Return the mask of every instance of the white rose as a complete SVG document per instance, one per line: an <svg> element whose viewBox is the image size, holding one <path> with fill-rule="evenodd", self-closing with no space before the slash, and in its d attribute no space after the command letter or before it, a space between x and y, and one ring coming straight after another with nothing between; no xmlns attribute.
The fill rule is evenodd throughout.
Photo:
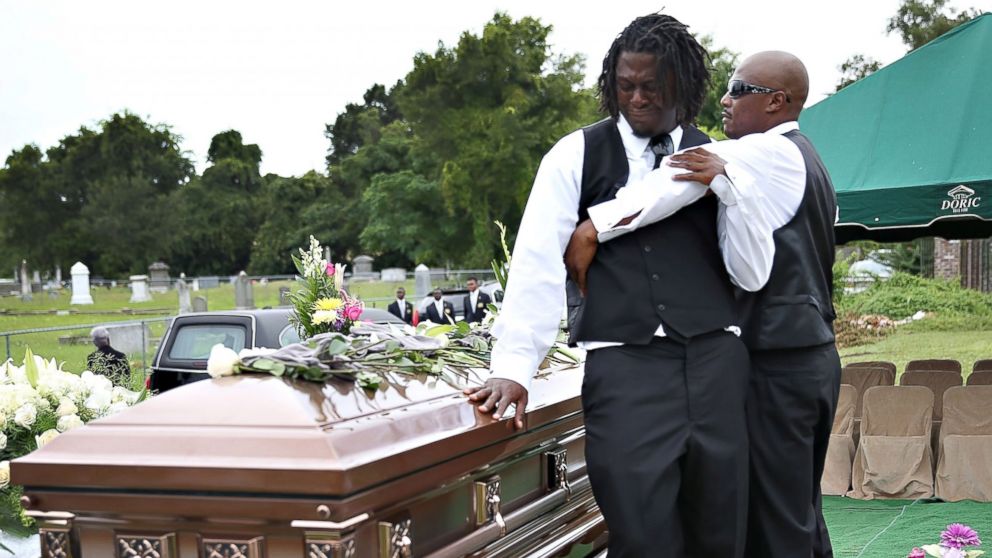
<svg viewBox="0 0 992 558"><path fill-rule="evenodd" d="M52 441L56 437L61 433L55 429L49 429L44 432L40 435L35 436L37 446L39 449L43 447Z"/></svg>
<svg viewBox="0 0 992 558"><path fill-rule="evenodd" d="M6 448L7 442L7 437L5 433L0 432L0 450L2 450Z"/></svg>
<svg viewBox="0 0 992 558"><path fill-rule="evenodd" d="M57 429L61 432L65 432L83 425L84 424L78 415L73 414L65 416L59 418L57 424Z"/></svg>
<svg viewBox="0 0 992 558"><path fill-rule="evenodd" d="M2 430L6 427L7 417L5 413L1 412L0 413L0 430Z"/></svg>
<svg viewBox="0 0 992 558"><path fill-rule="evenodd" d="M104 409L110 405L112 400L112 395L110 390L101 390L99 389L92 392L86 400L84 404L87 408L97 411Z"/></svg>
<svg viewBox="0 0 992 558"><path fill-rule="evenodd" d="M234 374L234 366L240 363L240 359L238 355L234 350L227 347L222 344L217 344L212 347L207 364L207 370L211 377L217 378Z"/></svg>
<svg viewBox="0 0 992 558"><path fill-rule="evenodd" d="M23 427L28 428L33 425L37 417L37 412L35 406L30 403L26 403L16 410L14 418L15 423Z"/></svg>
<svg viewBox="0 0 992 558"><path fill-rule="evenodd" d="M10 462L5 460L6 461L0 461L0 488L6 488L10 483Z"/></svg>
<svg viewBox="0 0 992 558"><path fill-rule="evenodd" d="M78 413L78 409L75 403L71 399L67 398L63 398L59 401L59 405L56 411L57 416L62 417Z"/></svg>

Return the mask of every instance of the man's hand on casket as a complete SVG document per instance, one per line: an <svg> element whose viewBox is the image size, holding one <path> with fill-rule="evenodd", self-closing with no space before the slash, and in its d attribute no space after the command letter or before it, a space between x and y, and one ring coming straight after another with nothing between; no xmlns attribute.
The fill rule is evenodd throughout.
<svg viewBox="0 0 992 558"><path fill-rule="evenodd" d="M570 277L577 284L584 297L586 293L586 278L588 270L595 256L598 246L597 230L588 218L577 226L567 246L564 256L565 265Z"/></svg>
<svg viewBox="0 0 992 558"><path fill-rule="evenodd" d="M523 429L523 420L526 406L528 402L528 391L515 381L499 378L489 378L482 387L473 386L465 389L464 393L469 396L470 403L479 405L479 411L483 413L493 412L493 418L499 420L511 404L516 404L515 408L514 425L516 429Z"/></svg>

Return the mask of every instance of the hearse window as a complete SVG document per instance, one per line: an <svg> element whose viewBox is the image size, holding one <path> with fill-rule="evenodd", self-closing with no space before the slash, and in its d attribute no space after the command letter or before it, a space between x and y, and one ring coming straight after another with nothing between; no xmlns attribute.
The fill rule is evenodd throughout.
<svg viewBox="0 0 992 558"><path fill-rule="evenodd" d="M280 348L292 344L301 342L301 340L294 325L287 325L280 333L278 341Z"/></svg>
<svg viewBox="0 0 992 558"><path fill-rule="evenodd" d="M217 324L183 326L177 333L169 352L169 358L173 359L196 360L204 360L208 358L211 348L216 344L222 344L237 352L245 348L246 329L240 325Z"/></svg>

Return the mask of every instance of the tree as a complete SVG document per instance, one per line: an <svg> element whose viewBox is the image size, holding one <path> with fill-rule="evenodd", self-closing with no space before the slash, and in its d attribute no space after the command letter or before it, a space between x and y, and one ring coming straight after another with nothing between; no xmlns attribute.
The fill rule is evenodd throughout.
<svg viewBox="0 0 992 558"><path fill-rule="evenodd" d="M465 32L453 49L441 44L433 54L419 53L397 96L397 103L415 137L412 147L412 160L423 167L414 169L424 180L424 184L437 183L439 198L432 207L437 223L452 223L457 232L434 247L440 256L467 265L486 265L497 251L498 239L492 221L499 218L512 230L517 228L536 168L543 153L561 136L595 119L594 98L581 88L583 61L580 56L553 56L546 38L551 29L531 17L515 21L498 12L478 36Z"/></svg>
<svg viewBox="0 0 992 558"><path fill-rule="evenodd" d="M251 246L251 252L248 270L251 274L295 273L291 256L299 248L307 245L312 223L300 217L300 212L305 208L320 204L334 204L333 198L330 194L330 182L328 178L312 170L301 177L282 177L270 174L264 177L260 198L261 206L265 208L264 219L258 228ZM318 236L322 244L326 244L326 238Z"/></svg>
<svg viewBox="0 0 992 558"><path fill-rule="evenodd" d="M956 13L952 8L945 11L947 0L903 0L895 16L889 19L886 29L888 33L898 32L901 38L911 51L916 49L956 27L981 14L972 7Z"/></svg>
<svg viewBox="0 0 992 558"><path fill-rule="evenodd" d="M713 46L713 40L711 36L704 36L699 39L700 44L709 52L711 82L707 95L697 120L699 126L708 130L722 130L722 110L721 99L727 90L730 77L738 64L739 54L726 48L717 48Z"/></svg>
<svg viewBox="0 0 992 558"><path fill-rule="evenodd" d="M400 80L388 93L381 84L375 84L364 93L364 104L347 103L344 112L338 115L333 125L325 125L325 135L331 143L327 158L328 167L338 164L346 158L355 154L363 146L377 142L380 136L380 130L387 125L402 118L394 98L394 92L403 84Z"/></svg>
<svg viewBox="0 0 992 558"><path fill-rule="evenodd" d="M214 164L206 169L203 174L181 189L178 195L181 227L175 233L176 239L171 249L173 266L190 273L231 274L248 268L254 236L263 219L258 197L262 184L259 168L262 152L256 144L243 144L241 134L233 129L213 136L207 158Z"/></svg>
<svg viewBox="0 0 992 558"><path fill-rule="evenodd" d="M192 162L179 147L179 138L163 125L152 125L127 112L113 115L101 123L96 131L84 128L65 137L42 158L37 147L29 146L9 157L0 179L4 207L0 211L0 226L4 240L28 257L33 267L57 265L66 266L77 259L86 262L94 275L117 276L145 269L155 258L166 257L174 230L176 213L170 199L173 192L188 182L194 173Z"/></svg>
<svg viewBox="0 0 992 558"><path fill-rule="evenodd" d="M836 87L835 91L839 91L845 87L873 73L881 68L881 63L878 61L860 54L856 54L847 59L839 68L842 74L841 80Z"/></svg>

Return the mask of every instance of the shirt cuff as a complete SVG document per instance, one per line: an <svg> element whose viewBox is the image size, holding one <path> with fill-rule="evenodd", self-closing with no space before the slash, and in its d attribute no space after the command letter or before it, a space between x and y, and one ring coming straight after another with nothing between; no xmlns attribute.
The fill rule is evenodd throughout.
<svg viewBox="0 0 992 558"><path fill-rule="evenodd" d="M589 217L597 231L599 241L604 242L618 235L612 232L617 223L627 217L624 205L617 200L611 200L588 208L588 213Z"/></svg>
<svg viewBox="0 0 992 558"><path fill-rule="evenodd" d="M517 383L526 389L529 393L531 385L531 381L536 370L536 366L532 363L530 359L518 355L508 354L498 355L493 353L491 363L491 372L490 377L511 380Z"/></svg>

